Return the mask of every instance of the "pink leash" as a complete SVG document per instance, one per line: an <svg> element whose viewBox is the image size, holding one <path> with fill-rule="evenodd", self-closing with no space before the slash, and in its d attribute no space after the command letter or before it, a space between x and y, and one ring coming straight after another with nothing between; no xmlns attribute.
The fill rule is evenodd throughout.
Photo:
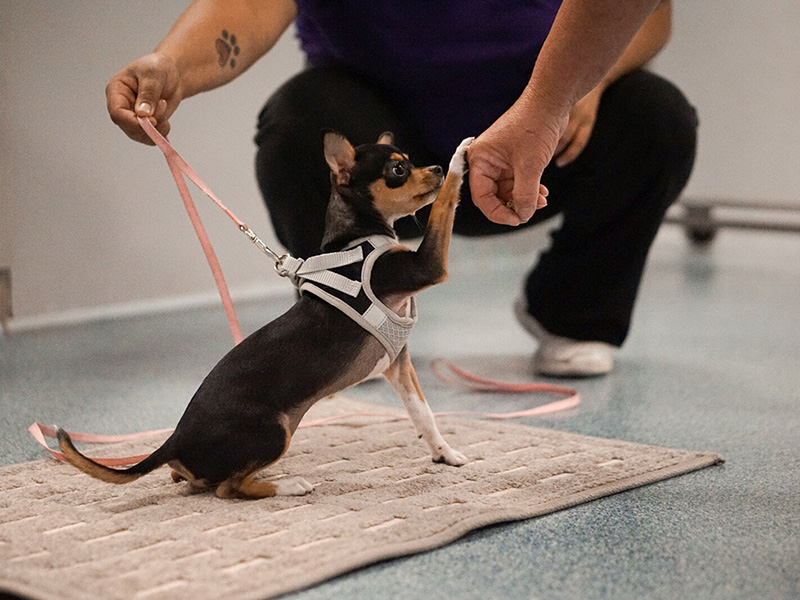
<svg viewBox="0 0 800 600"><path fill-rule="evenodd" d="M243 231L249 228L233 214L214 194L210 189L162 135L156 129L148 119L138 117L138 121L143 129L163 153L179 191L192 224L196 232L212 272L227 316L235 344L240 343L243 338L241 330L223 274L207 233L203 225L183 176L186 175L198 188L221 208L237 225Z"/></svg>
<svg viewBox="0 0 800 600"><path fill-rule="evenodd" d="M120 435L102 435L68 432L72 440L85 443L108 444L136 440L164 433L171 433L174 429L167 429ZM56 438L56 432L54 428L43 425L37 422L32 424L28 429L33 438L55 458L60 461L64 460L63 454L52 449L48 446L45 437ZM130 465L137 463L147 458L149 454L116 458L92 458L95 462L110 467Z"/></svg>
<svg viewBox="0 0 800 600"><path fill-rule="evenodd" d="M499 381L475 375L460 368L443 358L438 358L430 363L430 368L439 379L451 385L461 385L471 391L514 393L545 393L567 395L567 398L521 411L504 413L489 413L470 411L454 411L433 413L435 417L454 416L475 416L488 419L501 420L541 415L570 409L580 405L580 396L576 390L568 387L542 383L521 383L517 384ZM355 417L380 417L391 420L407 420L411 418L405 413L392 414L363 412L338 415L301 423L299 427L315 427L339 420ZM439 365L449 369L458 379L454 379L441 371Z"/></svg>
<svg viewBox="0 0 800 600"><path fill-rule="evenodd" d="M243 338L233 304L220 266L184 179L184 175L227 214L245 235L265 253L275 260L277 270L285 258L272 251L231 211L226 207L170 144L147 119L138 118L140 125L163 153L165 157L209 264L227 316L235 344L240 343ZM431 369L442 381L454 385L460 384L473 391L512 393L548 393L568 396L563 399L522 411L506 413L485 413L466 411L435 413L437 417L455 415L469 415L493 419L507 419L540 415L574 408L580 404L580 396L576 390L569 387L543 383L509 383L478 376L459 368L443 358L438 358L431 363ZM100 435L68 432L73 441L88 443L105 444L136 440L160 434L172 433L173 428L122 435ZM299 428L320 426L334 421L355 417L377 417L394 420L409 419L408 414L364 413L351 413L300 423ZM46 437L56 438L55 429L35 422L28 429L34 439L58 460L64 460L63 455L47 446ZM102 459L92 459L101 464L112 467L134 464L144 460L149 454L145 455ZM440 366L447 368L457 379L442 372Z"/></svg>

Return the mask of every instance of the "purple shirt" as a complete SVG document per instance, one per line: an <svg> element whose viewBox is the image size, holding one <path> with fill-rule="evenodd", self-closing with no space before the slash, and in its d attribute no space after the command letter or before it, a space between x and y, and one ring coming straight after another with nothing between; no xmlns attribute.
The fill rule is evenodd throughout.
<svg viewBox="0 0 800 600"><path fill-rule="evenodd" d="M478 135L513 104L528 82L536 59L562 0L297 0L298 11L296 26L302 47L312 66L339 65L357 73L383 90L403 112L403 116L416 122L426 147L444 159L450 155L460 140L469 135Z"/></svg>

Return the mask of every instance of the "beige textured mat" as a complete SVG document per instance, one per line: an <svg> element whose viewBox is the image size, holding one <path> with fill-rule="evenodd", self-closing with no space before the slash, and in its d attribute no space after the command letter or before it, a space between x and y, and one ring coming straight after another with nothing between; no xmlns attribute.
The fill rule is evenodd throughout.
<svg viewBox="0 0 800 600"><path fill-rule="evenodd" d="M533 428L507 422L480 421L449 417L439 419L441 431L454 447L469 455L471 462L459 469L432 463L409 422L369 419L297 431L288 455L266 473L272 477L282 474L302 475L316 486L311 495L251 501L223 501L208 493L191 493L186 483L174 484L165 468L128 485L116 486L96 481L68 466L49 459L0 469L0 588L40 599L202 599L207 598L260 599L301 588L378 560L438 547L482 525L537 516L721 462L717 454L675 450ZM314 416L382 408L339 398L318 403ZM113 447L123 454L157 445L152 443Z"/></svg>

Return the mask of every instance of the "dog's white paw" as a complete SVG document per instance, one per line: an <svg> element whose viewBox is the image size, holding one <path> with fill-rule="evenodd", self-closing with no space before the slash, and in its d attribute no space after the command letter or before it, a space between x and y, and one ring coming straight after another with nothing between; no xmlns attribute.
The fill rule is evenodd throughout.
<svg viewBox="0 0 800 600"><path fill-rule="evenodd" d="M276 495L281 496L301 496L311 492L315 487L302 477L291 477L289 478L281 479L274 482L276 486Z"/></svg>
<svg viewBox="0 0 800 600"><path fill-rule="evenodd" d="M444 463L451 466L461 466L467 463L469 459L463 454L446 445L433 454L433 462L440 463Z"/></svg>
<svg viewBox="0 0 800 600"><path fill-rule="evenodd" d="M464 175L468 167L466 152L470 144L474 141L475 137L467 137L460 143L451 159L449 166L449 172L459 175Z"/></svg>

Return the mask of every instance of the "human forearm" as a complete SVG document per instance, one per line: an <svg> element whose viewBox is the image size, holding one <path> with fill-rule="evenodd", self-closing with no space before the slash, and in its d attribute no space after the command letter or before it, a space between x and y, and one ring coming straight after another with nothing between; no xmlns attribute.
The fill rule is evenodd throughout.
<svg viewBox="0 0 800 600"><path fill-rule="evenodd" d="M172 59L180 74L182 98L226 84L243 72L272 47L294 18L296 10L293 0L196 0L181 16L154 52Z"/></svg>
<svg viewBox="0 0 800 600"><path fill-rule="evenodd" d="M469 149L470 171L470 186L474 203L493 222L510 225L518 225L529 220L536 209L546 205L546 190L539 185L542 173L553 157L567 129L570 112L575 103L599 85L613 68L617 67L623 55L660 0L564 0L536 62L530 81L520 97L493 125L479 136Z"/></svg>
<svg viewBox="0 0 800 600"><path fill-rule="evenodd" d="M655 56L667 42L671 32L671 0L661 0L660 4L647 19L623 53L601 81L593 89L574 104L570 112L567 129L562 135L556 150L556 165L562 167L572 162L580 155L590 139L597 116L601 99L607 87L624 75L642 66Z"/></svg>
<svg viewBox="0 0 800 600"><path fill-rule="evenodd" d="M603 78L599 84L603 89L624 75L644 65L654 58L667 43L672 31L672 0L662 0L646 20L624 52Z"/></svg>
<svg viewBox="0 0 800 600"><path fill-rule="evenodd" d="M170 118L184 98L223 85L239 75L272 47L294 18L296 8L293 0L196 0L177 21L155 52L137 59L112 76L106 87L107 108L111 119L132 139L147 144L153 143L139 126L138 117L148 118L162 135L167 136L170 130Z"/></svg>
<svg viewBox="0 0 800 600"><path fill-rule="evenodd" d="M538 57L529 83L520 99L523 105L530 104L538 110L542 107L558 114L567 114L574 103L598 85L616 65L636 34L660 0L565 0Z"/></svg>

